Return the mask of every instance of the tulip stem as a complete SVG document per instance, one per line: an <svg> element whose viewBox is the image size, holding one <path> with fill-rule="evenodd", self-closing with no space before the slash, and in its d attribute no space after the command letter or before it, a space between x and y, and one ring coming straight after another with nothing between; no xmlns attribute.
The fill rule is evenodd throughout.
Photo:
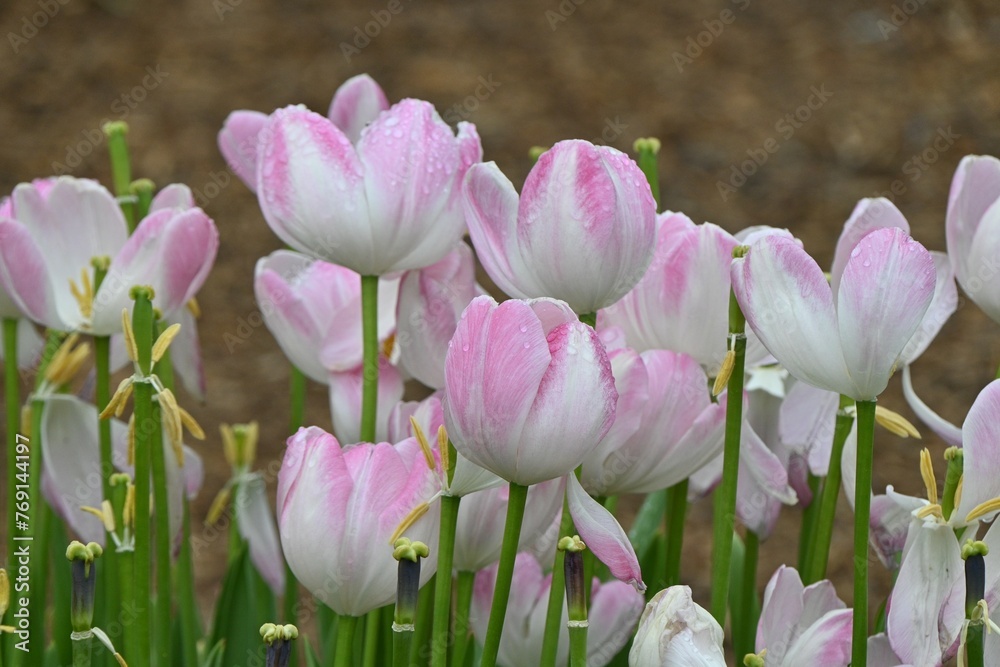
<svg viewBox="0 0 1000 667"><path fill-rule="evenodd" d="M854 573L854 600L852 646L852 665L866 665L868 624L868 562L870 510L873 462L873 449L876 401L857 401L857 470L855 496Z"/></svg>
<svg viewBox="0 0 1000 667"><path fill-rule="evenodd" d="M197 643L202 639L198 621L198 614L194 591L194 579L191 546L191 535L190 506L186 494L182 494L183 498L183 536L177 568L177 590L180 618L182 642L182 651L185 667L198 664L197 655Z"/></svg>
<svg viewBox="0 0 1000 667"><path fill-rule="evenodd" d="M72 645L73 667L91 667L92 661L92 645L91 636L87 636L83 638L71 640Z"/></svg>
<svg viewBox="0 0 1000 667"><path fill-rule="evenodd" d="M759 536L753 531L748 529L745 533L742 589L740 596L741 608L739 612L738 622L741 629L739 633L734 630L734 649L738 657L753 652L756 629L758 622L756 611L756 581L759 553Z"/></svg>
<svg viewBox="0 0 1000 667"><path fill-rule="evenodd" d="M461 571L457 574L455 624L454 630L455 640L451 663L452 667L463 667L470 636L470 629L469 616L475 577L475 572Z"/></svg>
<svg viewBox="0 0 1000 667"><path fill-rule="evenodd" d="M362 667L373 667L377 664L380 632L381 609L375 609L367 613L365 617L364 640L362 658ZM405 632L394 632L394 645L398 638L397 635L405 635L407 650L403 654L407 662L409 658L409 646L413 636L413 630Z"/></svg>
<svg viewBox="0 0 1000 667"><path fill-rule="evenodd" d="M565 592L564 551L556 549L548 601L541 657L539 667L554 667L556 663ZM562 515L558 537L564 536L570 533L574 527L567 500L564 500Z"/></svg>
<svg viewBox="0 0 1000 667"><path fill-rule="evenodd" d="M378 276L361 276L361 298L363 341L363 385L360 432L360 441L365 442L374 442L376 433L379 368L378 331Z"/></svg>
<svg viewBox="0 0 1000 667"><path fill-rule="evenodd" d="M484 643L481 667L495 667L497 659L510 591L514 567L527 495L528 487L510 481L508 505L501 552L487 632Z"/></svg>
<svg viewBox="0 0 1000 667"><path fill-rule="evenodd" d="M812 554L813 542L815 538L819 510L821 505L820 500L823 478L808 472L807 482L811 495L811 500L803 512L799 538L798 569L803 577L808 577L808 569Z"/></svg>
<svg viewBox="0 0 1000 667"><path fill-rule="evenodd" d="M433 617L433 631L431 659L431 667L447 667L449 633L453 559L459 508L461 498L457 496L441 496L441 511L438 557L438 575L436 579L435 602Z"/></svg>
<svg viewBox="0 0 1000 667"><path fill-rule="evenodd" d="M17 351L18 347L17 338L18 320L14 318L3 318L3 340L5 376L4 385L5 389L6 443L7 450L6 467L8 477L6 484L8 489L6 510L7 514L7 531L8 541L7 554L11 555L15 553L16 546L14 541L16 514L16 494L17 450L20 421L20 395ZM0 618L0 623L5 619Z"/></svg>
<svg viewBox="0 0 1000 667"><path fill-rule="evenodd" d="M854 418L847 410L852 402L850 398L842 396L840 400L840 407L837 416L827 475L824 483L814 530L807 548L810 555L807 561L807 568L803 578L806 585L825 579L837 503L840 493L842 477L841 462L844 447L853 425Z"/></svg>
<svg viewBox="0 0 1000 667"><path fill-rule="evenodd" d="M168 480L166 475L165 452L163 439L161 406L158 401L154 401L151 407L150 436L149 440L153 491L153 519L155 523L156 555L155 559L156 597L154 610L155 646L159 664L170 665L171 653L171 623L172 601L171 569L173 536L170 531L169 512ZM141 423L137 421L137 430L141 427Z"/></svg>
<svg viewBox="0 0 1000 667"><path fill-rule="evenodd" d="M334 667L351 667L352 663L352 652L354 640L354 635L358 619L357 617L344 615L338 616L336 643L334 649Z"/></svg>
<svg viewBox="0 0 1000 667"><path fill-rule="evenodd" d="M129 234L135 231L136 223L135 206L131 197L130 188L132 180L130 162L126 137L128 126L124 121L113 121L105 124L102 128L107 139L114 190L127 223Z"/></svg>
<svg viewBox="0 0 1000 667"><path fill-rule="evenodd" d="M578 319L583 323L588 325L592 328L596 328L597 312L595 312L580 314Z"/></svg>
<svg viewBox="0 0 1000 667"><path fill-rule="evenodd" d="M665 490L666 504L665 516L667 521L664 587L680 584L681 558L684 534L684 528L688 502L687 498L689 482L685 479Z"/></svg>
<svg viewBox="0 0 1000 667"><path fill-rule="evenodd" d="M729 325L731 348L734 353L734 364L727 385L727 399L722 483L715 491L713 530L711 612L718 623L724 627L725 623L730 582L732 553L732 536L735 523L736 496L742 423L744 369L746 345L745 319L733 292L731 290L729 312Z"/></svg>

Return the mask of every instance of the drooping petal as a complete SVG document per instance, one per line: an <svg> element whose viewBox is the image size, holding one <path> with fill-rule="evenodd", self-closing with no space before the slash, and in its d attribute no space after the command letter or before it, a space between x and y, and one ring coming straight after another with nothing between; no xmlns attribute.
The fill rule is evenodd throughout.
<svg viewBox="0 0 1000 667"><path fill-rule="evenodd" d="M939 437L951 446L962 446L962 430L941 417L920 399L913 388L910 368L907 364L903 369L902 376L902 386L905 399L910 407L921 421Z"/></svg>
<svg viewBox="0 0 1000 667"><path fill-rule="evenodd" d="M899 568L899 557L903 551L914 511L928 504L926 500L895 492L894 488L890 484L884 494L874 495L871 500L870 527L869 540L875 553L888 569L894 570Z"/></svg>
<svg viewBox="0 0 1000 667"><path fill-rule="evenodd" d="M260 112L248 110L238 110L230 113L218 135L218 146L230 169L253 192L257 192L257 174L258 150L260 135L268 120L268 116Z"/></svg>
<svg viewBox="0 0 1000 667"><path fill-rule="evenodd" d="M776 520L782 504L793 505L798 501L795 491L788 485L788 472L780 459L768 447L748 422L743 424L741 440L736 512L742 523L762 538L768 537Z"/></svg>
<svg viewBox="0 0 1000 667"><path fill-rule="evenodd" d="M238 485L235 500L238 518L238 527L243 539L247 540L251 559L255 567L270 587L276 596L283 594L285 582L285 566L274 516L267 498L266 485L261 476L245 477Z"/></svg>
<svg viewBox="0 0 1000 667"><path fill-rule="evenodd" d="M186 391L199 401L205 401L207 388L199 338L197 319L188 307L184 307L175 312L175 316L167 321L181 324L180 332L170 345L170 355L171 363Z"/></svg>
<svg viewBox="0 0 1000 667"><path fill-rule="evenodd" d="M961 501L956 510L956 517L961 523L970 511L979 504L1000 496L1000 477L997 473L1000 468L1000 398L1000 380L994 380L981 391L970 410L962 427L963 455L963 487Z"/></svg>
<svg viewBox="0 0 1000 667"><path fill-rule="evenodd" d="M901 353L921 322L934 294L936 273L933 259L924 247L897 228L875 230L863 238L855 247L845 269L838 293L837 315L844 357L854 390L844 393L858 400L872 400L883 391L900 358Z"/></svg>
<svg viewBox="0 0 1000 667"><path fill-rule="evenodd" d="M644 592L645 588L636 554L625 532L612 514L585 491L574 474L567 475L567 501L576 529L586 545L609 569L612 575L618 579L633 586L637 591Z"/></svg>
<svg viewBox="0 0 1000 667"><path fill-rule="evenodd" d="M380 112L389 109L389 103L384 92L378 84L367 74L361 74L350 78L341 85L334 94L328 113L329 118L347 137L352 143L357 144L363 129L374 120Z"/></svg>
<svg viewBox="0 0 1000 667"><path fill-rule="evenodd" d="M732 264L732 283L737 299L749 325L764 345L793 376L821 388L850 395L856 392L844 360L831 290L819 266L796 242L780 236L766 236L755 243L744 258L735 259Z"/></svg>

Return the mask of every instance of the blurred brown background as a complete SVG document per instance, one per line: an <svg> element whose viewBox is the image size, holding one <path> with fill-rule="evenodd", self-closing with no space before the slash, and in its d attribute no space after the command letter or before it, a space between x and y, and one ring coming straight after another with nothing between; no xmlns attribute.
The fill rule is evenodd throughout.
<svg viewBox="0 0 1000 667"><path fill-rule="evenodd" d="M7 193L19 182L61 171L109 183L108 160L99 127L106 118L128 121L135 176L191 185L220 229L221 247L215 269L199 297L204 312L200 327L209 382L207 406L181 395L210 436L200 447L209 473L195 512L198 521L228 474L217 435L219 422L261 421L261 467L280 459L287 431L288 365L268 332L260 325L230 352L223 337L257 321L252 286L255 260L281 246L262 219L254 196L228 171L216 148L216 133L231 109L266 111L297 102L324 113L337 86L354 73L369 72L393 101L410 96L431 100L449 123L465 119L477 124L488 160L495 160L519 187L530 166L527 148L577 136L628 150L638 136L661 137L661 184L665 207L736 230L753 223L789 227L822 265L829 265L839 228L859 198L888 192L910 221L915 237L932 249L944 249L944 210L953 169L966 153L1000 154L1000 14L989 0L948 2L929 0L822 3L750 0L672 3L589 0L480 2L384 1L347 6L316 0L156 0L146 3L75 0L16 0L0 8L0 193ZM992 377L1000 356L995 325L964 297L959 311L913 371L918 391L946 417L959 423L977 393ZM910 493L921 493L916 445L880 432L877 437L876 489L889 482ZM700 602L707 603L710 506L704 502L692 510L684 573ZM197 527L199 587L207 604L217 593L227 541ZM778 563L794 561L799 512L789 512L777 534L762 548L761 587ZM840 513L832 572L842 597L850 603L850 515ZM311 387L308 421L328 426L325 390ZM894 379L882 403L910 416ZM879 566L873 605L880 603L888 582ZM923 442L939 454L944 446L928 433ZM742 182L733 173L741 168L753 173Z"/></svg>

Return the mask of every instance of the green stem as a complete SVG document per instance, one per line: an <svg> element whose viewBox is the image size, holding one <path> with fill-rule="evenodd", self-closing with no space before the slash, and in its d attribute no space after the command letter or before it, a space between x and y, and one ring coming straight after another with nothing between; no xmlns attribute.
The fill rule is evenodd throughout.
<svg viewBox="0 0 1000 667"><path fill-rule="evenodd" d="M733 346L735 362L728 381L724 452L722 481L715 494L713 527L711 613L718 623L724 627L725 623L730 580L730 570L732 555L732 535L735 523L736 496L742 423L743 391L746 338L744 333L745 320L733 293L731 291L729 313L729 332L735 339Z"/></svg>
<svg viewBox="0 0 1000 667"><path fill-rule="evenodd" d="M375 609L368 613L365 618L364 641L363 647L362 662L363 667L373 667L377 664L381 609ZM393 633L396 634L408 634L412 635L412 633Z"/></svg>
<svg viewBox="0 0 1000 667"><path fill-rule="evenodd" d="M968 627L966 641L966 667L985 667L984 648L984 624L975 624Z"/></svg>
<svg viewBox="0 0 1000 667"><path fill-rule="evenodd" d="M334 647L335 654L334 663L334 667L351 667L352 663L352 652L354 640L354 635L358 619L357 617L344 615L338 617L337 632L336 643Z"/></svg>
<svg viewBox="0 0 1000 667"><path fill-rule="evenodd" d="M740 633L734 632L734 645L736 635L741 638L740 645L733 646L737 656L743 656L753 651L758 619L755 612L756 580L759 551L759 536L754 532L748 529L745 536L741 600L742 608L738 610L738 620L742 629Z"/></svg>
<svg viewBox="0 0 1000 667"><path fill-rule="evenodd" d="M135 487L134 530L135 534L133 604L136 614L134 633L136 637L136 655L126 657L135 664L153 664L150 609L153 598L151 588L152 564L152 534L150 517L151 469L153 465L153 430L159 431L159 419L154 422L153 405L153 387L149 382L141 381L134 384L134 439ZM149 289L133 288L132 292L135 299L132 324L137 346L139 372L145 377L151 372L151 351L153 339L153 312Z"/></svg>
<svg viewBox="0 0 1000 667"><path fill-rule="evenodd" d="M528 487L511 482L509 486L509 495L501 556L497 573L493 600L483 650L482 667L495 667L509 598L513 572L521 529Z"/></svg>
<svg viewBox="0 0 1000 667"><path fill-rule="evenodd" d="M596 328L597 312L595 312L580 314L578 319L583 323L588 325L592 328Z"/></svg>
<svg viewBox="0 0 1000 667"><path fill-rule="evenodd" d="M667 520L665 570L664 587L680 584L681 557L683 543L685 519L688 503L688 480L686 479L665 490L666 500L666 522Z"/></svg>
<svg viewBox="0 0 1000 667"><path fill-rule="evenodd" d="M842 476L841 463L843 449L852 428L854 419L846 410L852 400L846 397L841 397L841 407L838 411L827 476L825 480L814 532L808 549L811 555L808 561L807 571L803 575L804 584L809 585L825 578L827 567L838 498L840 493Z"/></svg>
<svg viewBox="0 0 1000 667"><path fill-rule="evenodd" d="M874 429L875 423L875 401L857 401L857 471L855 495L854 574L854 609L852 643L852 665L866 665L868 624L868 561L870 506L872 481Z"/></svg>
<svg viewBox="0 0 1000 667"><path fill-rule="evenodd" d="M649 185L656 205L656 210L659 211L661 202L659 183L657 155L660 148L660 142L653 138L637 139L634 144L634 148L638 154L638 166L644 174Z"/></svg>
<svg viewBox="0 0 1000 667"><path fill-rule="evenodd" d="M414 630L393 630L393 667L407 667L410 663L409 657L413 643Z"/></svg>
<svg viewBox="0 0 1000 667"><path fill-rule="evenodd" d="M363 442L374 442L376 433L378 387L379 373L378 314L378 276L361 276L361 296L363 339L363 384L360 439Z"/></svg>
<svg viewBox="0 0 1000 667"><path fill-rule="evenodd" d="M92 653L92 638L89 636L83 639L77 639L72 642L73 667L91 667Z"/></svg>
<svg viewBox="0 0 1000 667"><path fill-rule="evenodd" d="M438 555L438 567L436 580L435 601L433 616L433 633L431 657L431 667L447 667L450 620L450 613L453 559L459 508L461 496L441 496L440 501L441 505L440 510L441 514Z"/></svg>
<svg viewBox="0 0 1000 667"><path fill-rule="evenodd" d="M194 591L194 581L193 562L190 541L190 509L187 496L183 494L183 537L180 553L177 564L177 595L180 608L180 616L182 640L182 650L185 667L198 667L197 644L201 639L201 630L199 626L199 616Z"/></svg>
<svg viewBox="0 0 1000 667"><path fill-rule="evenodd" d="M437 574L419 590L413 641L410 652L410 663L416 665L427 665L428 651L432 628L435 603L435 591Z"/></svg>
<svg viewBox="0 0 1000 667"><path fill-rule="evenodd" d="M165 455L161 424L162 415L159 403L155 402L152 407L151 461L153 479L155 535L156 541L156 602L154 610L155 643L158 664L170 665L172 594L172 587L171 583L172 537L169 524L169 512L168 483L166 475Z"/></svg>
<svg viewBox="0 0 1000 667"><path fill-rule="evenodd" d="M807 576L807 571L811 557L816 531L819 509L821 505L820 500L824 478L810 473L806 476L811 495L811 502L803 509L802 520L800 530L797 568L803 577Z"/></svg>
<svg viewBox="0 0 1000 667"><path fill-rule="evenodd" d="M94 336L96 387L95 385L95 399L98 410L103 410L111 400L110 375L110 336ZM111 499L112 492L110 482L111 475L115 472L112 455L111 420L98 418L99 444L103 498ZM117 612L121 605L120 590L120 580L114 576L106 576L102 581L105 614L104 623L106 627L116 620ZM114 572L118 570L117 555L113 549L108 549L104 556L106 563L104 567L107 572ZM95 270L95 293L104 277L104 270ZM106 544L113 544L109 537Z"/></svg>
<svg viewBox="0 0 1000 667"><path fill-rule="evenodd" d="M124 121L113 121L105 124L103 130L107 138L114 190L117 197L130 197L131 170L126 137L128 126ZM135 206L131 201L120 200L120 206L126 219L130 235L135 229L136 225Z"/></svg>
<svg viewBox="0 0 1000 667"><path fill-rule="evenodd" d="M455 625L454 629L455 637L451 663L451 667L464 667L466 654L470 636L470 624L469 619L475 576L475 572L461 571L457 574L456 597Z"/></svg>
<svg viewBox="0 0 1000 667"><path fill-rule="evenodd" d="M580 627L571 626L569 629L570 649L570 667L586 667L587 663L587 641L588 629L586 626Z"/></svg>
<svg viewBox="0 0 1000 667"><path fill-rule="evenodd" d="M548 601L541 657L539 667L554 667L556 662L560 632L562 624L562 615L565 593L564 551L556 549ZM573 522L569 511L568 502L564 500L560 526L559 537L565 536L573 530Z"/></svg>
<svg viewBox="0 0 1000 667"><path fill-rule="evenodd" d="M63 554L53 553L53 590L56 591L52 605L53 619L52 623L53 633L53 645L49 650L54 650L57 665L68 665L73 663L72 646L73 642L71 638L72 628L72 596L66 592L72 590L72 567L66 567L66 561L58 558ZM49 536L50 544L58 545L69 544L69 539L61 521L51 520L49 524Z"/></svg>
<svg viewBox="0 0 1000 667"><path fill-rule="evenodd" d="M5 380L4 378L5 396L6 439L7 501L6 507L8 543L7 547L8 561L17 549L14 541L16 522L16 503L17 483L16 479L18 435L20 424L20 394L17 351L18 347L17 338L18 320L13 318L4 318L2 324ZM5 618L0 618L0 622L11 625Z"/></svg>

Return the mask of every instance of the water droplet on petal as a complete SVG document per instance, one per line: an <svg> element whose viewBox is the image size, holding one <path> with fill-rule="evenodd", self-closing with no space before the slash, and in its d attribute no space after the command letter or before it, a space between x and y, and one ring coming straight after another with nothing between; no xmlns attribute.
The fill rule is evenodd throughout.
<svg viewBox="0 0 1000 667"><path fill-rule="evenodd" d="M526 333L527 331L527 326L522 324L520 327L520 331L523 333Z"/></svg>
<svg viewBox="0 0 1000 667"><path fill-rule="evenodd" d="M470 348L469 343L468 345L467 343L462 346L463 351L468 352Z"/></svg>

